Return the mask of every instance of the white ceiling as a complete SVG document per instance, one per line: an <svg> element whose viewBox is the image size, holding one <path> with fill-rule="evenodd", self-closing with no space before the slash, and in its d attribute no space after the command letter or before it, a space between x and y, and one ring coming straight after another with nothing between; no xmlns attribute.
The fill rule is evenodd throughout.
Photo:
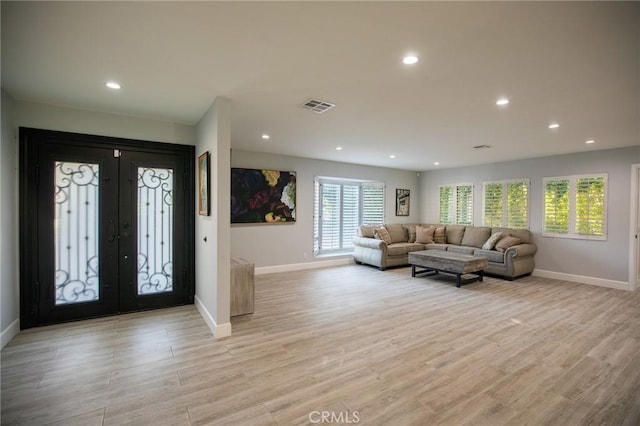
<svg viewBox="0 0 640 426"><path fill-rule="evenodd" d="M216 96L227 96L233 104L232 148L414 170L434 169L433 161L449 167L640 144L640 3L602 2L470 2L18 2L2 2L2 87L16 99L49 103L196 124ZM318 115L298 107L310 97L337 104L336 108ZM421 58L415 66L402 65L401 58L410 51ZM112 78L124 86L117 93L103 87ZM512 101L505 109L494 105L499 96L506 96ZM472 146L489 144L494 148L477 152ZM547 125L556 120L561 128L549 131ZM262 133L269 133L271 140L261 140ZM584 145L587 139L596 139L596 144Z"/></svg>

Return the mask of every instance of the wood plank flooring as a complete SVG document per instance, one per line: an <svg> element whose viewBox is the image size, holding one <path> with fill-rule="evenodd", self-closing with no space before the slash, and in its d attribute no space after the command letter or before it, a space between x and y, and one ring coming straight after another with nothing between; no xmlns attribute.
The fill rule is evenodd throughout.
<svg viewBox="0 0 640 426"><path fill-rule="evenodd" d="M1 421L3 425L281 425L318 424L323 411L333 414L334 423L377 425L640 425L640 294L553 280L529 277L511 282L489 277L483 282L456 288L452 277L410 278L410 267L382 271L355 265L308 271L257 276L255 314L232 320L233 336L216 341L193 306L174 308L39 328L22 332L1 351Z"/></svg>

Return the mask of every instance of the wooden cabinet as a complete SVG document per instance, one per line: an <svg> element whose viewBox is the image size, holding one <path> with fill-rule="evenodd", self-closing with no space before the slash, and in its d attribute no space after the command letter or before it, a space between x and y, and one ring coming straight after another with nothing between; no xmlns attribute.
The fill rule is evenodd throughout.
<svg viewBox="0 0 640 426"><path fill-rule="evenodd" d="M231 299L230 316L235 316L249 314L254 312L254 300L255 296L254 289L254 274L255 264L244 259L235 257L231 259L231 272L230 293Z"/></svg>

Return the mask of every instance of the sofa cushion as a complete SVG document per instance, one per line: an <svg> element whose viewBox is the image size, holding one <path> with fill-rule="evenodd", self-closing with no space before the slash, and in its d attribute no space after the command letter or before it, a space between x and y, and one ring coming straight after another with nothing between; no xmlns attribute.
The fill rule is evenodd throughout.
<svg viewBox="0 0 640 426"><path fill-rule="evenodd" d="M502 232L498 232L493 234L486 240L487 241L483 244L482 249L485 250L493 250L497 242L502 238L503 234Z"/></svg>
<svg viewBox="0 0 640 426"><path fill-rule="evenodd" d="M496 227L492 229L492 233L502 232L504 235L509 234L514 237L520 238L522 243L533 243L533 239L531 231L527 229L518 229L506 228Z"/></svg>
<svg viewBox="0 0 640 426"><path fill-rule="evenodd" d="M391 244L391 238L389 234L389 233L385 227L379 227L381 228L376 228L374 232L374 235L376 239L382 240L387 244Z"/></svg>
<svg viewBox="0 0 640 426"><path fill-rule="evenodd" d="M502 252L503 252L508 248L512 246L520 244L522 242L520 238L515 237L508 235L506 236L505 236L499 240L495 247L497 251Z"/></svg>
<svg viewBox="0 0 640 426"><path fill-rule="evenodd" d="M380 225L362 225L358 228L357 232L358 236L363 237L370 238L374 238L374 233L376 228L380 227Z"/></svg>
<svg viewBox="0 0 640 426"><path fill-rule="evenodd" d="M490 236L491 234L491 228L487 227L468 226L465 230L461 245L471 247L481 248Z"/></svg>
<svg viewBox="0 0 640 426"><path fill-rule="evenodd" d="M484 257L488 258L489 262L502 263L504 263L504 252L500 252L493 250L487 250L479 249L474 252L474 256L479 257Z"/></svg>
<svg viewBox="0 0 640 426"><path fill-rule="evenodd" d="M446 225L446 241L448 244L461 245L463 237L465 230L465 225Z"/></svg>
<svg viewBox="0 0 640 426"><path fill-rule="evenodd" d="M384 226L387 230L391 239L391 243L407 242L408 240L405 230L401 224L388 224Z"/></svg>
<svg viewBox="0 0 640 426"><path fill-rule="evenodd" d="M415 242L422 244L430 244L434 243L434 234L436 229L435 225L427 228L419 225L416 228L416 237Z"/></svg>
<svg viewBox="0 0 640 426"><path fill-rule="evenodd" d="M416 242L416 225L403 225L404 228L407 233L408 238L407 242L412 243Z"/></svg>
<svg viewBox="0 0 640 426"><path fill-rule="evenodd" d="M460 246L450 245L447 250L447 251L457 253L469 255L473 255L473 253L478 249L475 247L464 246Z"/></svg>
<svg viewBox="0 0 640 426"><path fill-rule="evenodd" d="M420 244L412 243L408 243L393 243L387 247L387 256L393 256L404 255L410 252L423 250L423 246Z"/></svg>
<svg viewBox="0 0 640 426"><path fill-rule="evenodd" d="M449 245L445 244L433 243L434 244L429 244L425 245L426 250L438 250L445 251L448 249Z"/></svg>
<svg viewBox="0 0 640 426"><path fill-rule="evenodd" d="M434 242L437 244L446 244L446 228L443 226L439 226L435 228L434 237Z"/></svg>

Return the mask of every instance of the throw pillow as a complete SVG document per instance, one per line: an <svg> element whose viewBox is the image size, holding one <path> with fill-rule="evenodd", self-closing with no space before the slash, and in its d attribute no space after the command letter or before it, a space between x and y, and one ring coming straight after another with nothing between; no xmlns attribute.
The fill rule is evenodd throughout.
<svg viewBox="0 0 640 426"><path fill-rule="evenodd" d="M521 243L521 239L516 237L513 237L509 235L507 235L499 240L495 247L499 252L503 252L510 247Z"/></svg>
<svg viewBox="0 0 640 426"><path fill-rule="evenodd" d="M434 244L434 234L436 230L436 226L427 227L419 226L419 225L415 227L416 231L416 237L415 242L422 244Z"/></svg>
<svg viewBox="0 0 640 426"><path fill-rule="evenodd" d="M465 230L461 245L463 246L481 248L485 242L490 236L491 232L491 228L487 227L475 226L468 226Z"/></svg>
<svg viewBox="0 0 640 426"><path fill-rule="evenodd" d="M375 228L374 234L375 238L381 240L382 240L387 244L391 244L391 238L386 228L385 227L381 227L376 229Z"/></svg>
<svg viewBox="0 0 640 426"><path fill-rule="evenodd" d="M388 232L391 239L391 243L402 243L407 242L408 239L405 230L401 224L389 224L384 226Z"/></svg>
<svg viewBox="0 0 640 426"><path fill-rule="evenodd" d="M446 242L446 229L443 225L442 227L436 227L434 234L434 242L438 244L445 244Z"/></svg>
<svg viewBox="0 0 640 426"><path fill-rule="evenodd" d="M446 243L456 245L461 245L466 226L462 225L448 225L446 228Z"/></svg>
<svg viewBox="0 0 640 426"><path fill-rule="evenodd" d="M370 238L374 238L374 234L376 227L377 226L365 225L361 225L358 229L358 236L363 237Z"/></svg>
<svg viewBox="0 0 640 426"><path fill-rule="evenodd" d="M497 232L489 237L486 242L482 245L482 249L485 250L493 250L497 242L502 238L503 234L502 232Z"/></svg>
<svg viewBox="0 0 640 426"><path fill-rule="evenodd" d="M406 229L408 236L408 243L412 243L416 242L416 225L404 225L405 230Z"/></svg>

